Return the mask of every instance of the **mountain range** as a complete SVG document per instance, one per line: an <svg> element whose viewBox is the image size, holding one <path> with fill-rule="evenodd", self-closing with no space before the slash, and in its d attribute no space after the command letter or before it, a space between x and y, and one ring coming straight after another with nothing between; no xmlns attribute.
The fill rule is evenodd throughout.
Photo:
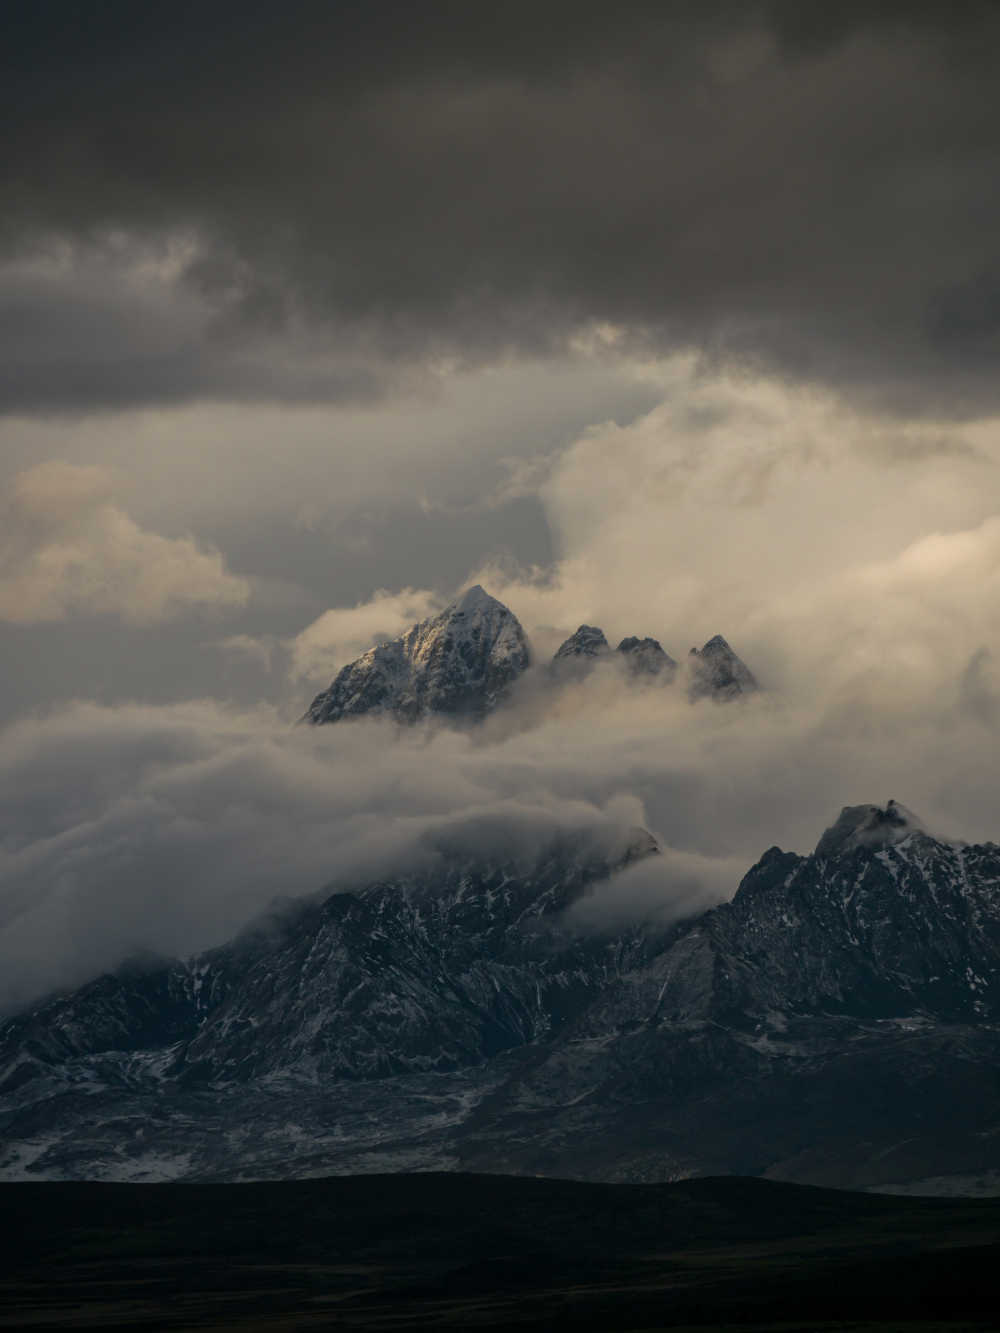
<svg viewBox="0 0 1000 1333"><path fill-rule="evenodd" d="M512 699L517 683L533 664L528 639L516 615L477 584L438 614L416 625L396 639L378 645L340 669L330 686L315 697L302 720L319 725L374 714L386 714L405 724L431 717L452 722L477 722ZM557 650L547 668L547 682L553 687L583 678L602 660L622 667L624 681L672 684L679 673L678 664L654 638L626 637L613 653L602 629L582 624ZM711 698L719 702L754 692L759 687L752 673L719 634L699 649L691 648L685 674L690 699Z"/></svg>
<svg viewBox="0 0 1000 1333"><path fill-rule="evenodd" d="M532 858L470 856L442 843L428 868L354 890L283 904L225 947L185 960L141 958L70 993L51 997L0 1025L0 1170L6 1178L231 1179L392 1170L460 1169L648 1182L722 1173L883 1190L990 1190L1000 1179L1000 847L956 845L933 837L902 805L846 807L808 857L770 848L744 877L731 901L684 921L583 929L577 907L596 887L660 854L654 839L637 828L614 845L561 835Z"/></svg>
<svg viewBox="0 0 1000 1333"><path fill-rule="evenodd" d="M729 902L679 921L648 914L617 925L586 909L596 892L613 901L616 878L638 866L654 873L661 850L648 832L554 834L534 853L459 843L439 832L408 871L357 887L333 883L312 898L280 902L230 943L188 959L140 956L76 990L51 996L0 1023L0 1175L7 1178L232 1179L437 1169L566 1176L607 1181L661 1181L717 1173L889 1190L1000 1190L1000 847L961 845L935 838L903 805L846 807L807 857L771 847L745 875ZM613 651L601 629L583 624L544 665L534 664L524 630L510 611L477 585L445 610L344 667L305 716L319 725L372 714L471 725L513 701L520 680L533 668L544 689L558 690L596 670L615 671L622 689L684 687L691 702L728 703L758 688L751 672L719 635L678 665L654 638L626 637Z"/></svg>

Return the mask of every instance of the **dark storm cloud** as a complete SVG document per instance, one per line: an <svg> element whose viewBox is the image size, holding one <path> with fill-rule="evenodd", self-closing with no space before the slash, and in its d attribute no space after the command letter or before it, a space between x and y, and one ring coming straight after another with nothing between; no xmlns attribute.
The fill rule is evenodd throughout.
<svg viewBox="0 0 1000 1333"><path fill-rule="evenodd" d="M995 5L574 5L342 4L222 5L33 5L10 24L4 67L4 236L15 271L38 238L72 237L76 272L90 265L88 244L115 233L152 241L180 231L194 238L191 256L165 286L198 313L159 312L166 349L108 367L99 356L40 357L19 344L16 319L0 330L9 371L0 399L21 410L61 397L80 404L192 396L336 397L383 388L401 365L443 358L480 363L512 351L545 356L591 320L625 326L625 345L686 346L940 410L975 411L994 400L996 379L1000 100L995 73L999 29ZM286 340L313 330L311 370L303 373ZM98 341L116 342L97 320Z"/></svg>
<svg viewBox="0 0 1000 1333"><path fill-rule="evenodd" d="M112 241L51 247L0 265L0 402L7 411L62 411L84 403L95 409L170 403L179 399L222 398L231 401L370 401L385 391L385 380L347 351L334 363L317 364L314 344L301 342L288 328L279 340L258 319L247 327L228 326L218 310L183 283L178 290L178 267L164 259L165 246L132 244L119 235Z"/></svg>

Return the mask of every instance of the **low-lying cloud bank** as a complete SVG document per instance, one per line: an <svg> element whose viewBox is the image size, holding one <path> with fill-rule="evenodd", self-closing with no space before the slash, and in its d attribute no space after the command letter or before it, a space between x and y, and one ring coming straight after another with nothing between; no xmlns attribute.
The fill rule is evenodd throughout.
<svg viewBox="0 0 1000 1333"><path fill-rule="evenodd" d="M432 867L438 857L464 851L489 858L533 857L554 837L595 838L611 847L645 815L635 799L592 796L526 771L515 754L500 768L465 736L450 732L397 734L393 726L375 721L337 729L290 728L268 708L239 713L206 701L166 708L75 706L43 720L21 721L0 734L0 883L0 1006L9 1007L56 986L75 984L140 949L182 954L225 940L273 899L356 885L378 877Z"/></svg>

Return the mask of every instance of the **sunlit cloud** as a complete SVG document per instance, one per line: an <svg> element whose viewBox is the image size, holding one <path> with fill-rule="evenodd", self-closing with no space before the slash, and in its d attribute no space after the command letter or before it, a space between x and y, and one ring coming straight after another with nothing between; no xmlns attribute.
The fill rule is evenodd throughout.
<svg viewBox="0 0 1000 1333"><path fill-rule="evenodd" d="M114 615L141 625L161 621L190 608L239 608L250 596L249 582L227 572L221 553L203 548L191 537L165 537L141 528L116 501L117 479L104 468L48 461L15 477L0 553L0 620L29 624L86 615Z"/></svg>

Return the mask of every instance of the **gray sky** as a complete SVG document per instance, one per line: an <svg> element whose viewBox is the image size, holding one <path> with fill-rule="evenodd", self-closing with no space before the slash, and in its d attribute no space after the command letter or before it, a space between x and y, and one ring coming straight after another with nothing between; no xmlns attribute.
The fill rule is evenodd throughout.
<svg viewBox="0 0 1000 1333"><path fill-rule="evenodd" d="M507 807L503 772L515 773L556 821L636 811L663 836L710 899L771 842L807 848L842 804L896 797L956 836L993 838L1000 694L1000 88L1000 12L995 4L505 4L73 5L38 2L6 22L1 61L0 217L0 775L17 800L0 849L0 954L34 959L49 982L105 965L134 945L182 949L218 939L275 891L307 892L384 840L401 858L432 820ZM302 793L323 762L322 790L339 793L339 740L289 738L286 725L349 657L437 607L473 578L512 605L542 655L583 621L660 640L675 657L722 631L768 686L766 705L733 721L635 700L622 714L597 680L543 724L526 714L470 752L440 739L441 794L428 807L420 760L378 731L352 807L327 823ZM358 836L355 819L383 814L410 832ZM285 876L246 827L284 852Z"/></svg>

